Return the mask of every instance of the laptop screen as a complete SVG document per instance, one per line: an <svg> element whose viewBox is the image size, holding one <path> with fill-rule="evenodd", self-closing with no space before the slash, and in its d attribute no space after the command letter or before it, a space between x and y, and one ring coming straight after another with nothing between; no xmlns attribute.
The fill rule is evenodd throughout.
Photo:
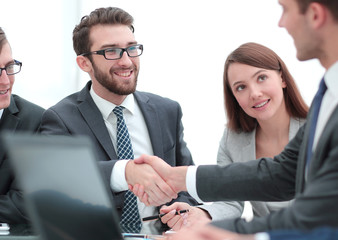
<svg viewBox="0 0 338 240"><path fill-rule="evenodd" d="M27 209L36 230L44 239L79 239L83 240L90 239L110 240L115 239L123 239L120 228L118 217L108 191L96 162L92 145L90 141L84 137L49 136L18 134L6 134L2 136L11 162L19 182L24 191Z"/></svg>

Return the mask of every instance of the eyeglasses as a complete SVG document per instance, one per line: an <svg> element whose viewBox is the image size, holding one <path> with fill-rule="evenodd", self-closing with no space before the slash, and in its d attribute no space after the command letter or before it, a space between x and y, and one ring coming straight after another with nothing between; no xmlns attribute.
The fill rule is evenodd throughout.
<svg viewBox="0 0 338 240"><path fill-rule="evenodd" d="M80 54L82 56L86 56L91 54L95 54L102 55L108 60L116 60L122 58L124 52L126 52L127 53L129 57L137 57L141 55L143 51L143 45L141 44L136 44L138 45L133 45L126 48L109 48L97 51L90 52L86 53Z"/></svg>
<svg viewBox="0 0 338 240"><path fill-rule="evenodd" d="M22 63L20 61L14 60L14 62L10 64L3 68L0 68L0 76L2 75L2 71L5 70L7 75L13 75L19 73L21 71Z"/></svg>

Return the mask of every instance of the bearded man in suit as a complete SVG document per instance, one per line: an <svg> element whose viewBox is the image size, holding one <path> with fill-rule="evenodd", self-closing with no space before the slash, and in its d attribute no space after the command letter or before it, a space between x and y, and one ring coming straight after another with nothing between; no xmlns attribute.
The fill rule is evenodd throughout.
<svg viewBox="0 0 338 240"><path fill-rule="evenodd" d="M122 214L124 203L124 197L129 185L141 182L147 192L156 199L154 205L158 206L171 201L173 197L193 205L198 203L186 192L176 194L154 170L147 165L137 165L130 160L119 160L117 142L117 117L113 111L117 107L123 107L123 116L129 134L134 156L137 157L144 153L159 156L172 166L182 166L194 164L190 153L183 138L182 112L179 104L172 100L149 93L136 91L136 87L140 64L139 56L143 53L143 45L137 42L134 35L133 18L130 14L119 8L108 7L96 9L87 16L83 17L73 32L73 44L77 57L77 64L83 71L88 73L91 79L82 90L67 97L46 111L42 118L41 133L46 134L75 135L84 135L90 138L94 144L99 163L106 179L110 183L118 213ZM137 202L140 217L158 214L158 208L147 206L141 202Z"/></svg>

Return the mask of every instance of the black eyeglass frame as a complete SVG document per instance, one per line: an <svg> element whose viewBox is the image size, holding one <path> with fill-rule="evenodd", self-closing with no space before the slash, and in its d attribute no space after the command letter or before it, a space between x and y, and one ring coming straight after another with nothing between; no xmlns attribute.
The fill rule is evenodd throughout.
<svg viewBox="0 0 338 240"><path fill-rule="evenodd" d="M19 60L14 60L14 62L8 65L3 68L0 68L0 76L2 75L2 71L5 70L5 71L8 76L13 75L14 75L20 72L22 67L22 62L18 61ZM7 69L11 66L13 66L14 65L19 66L19 70L17 72L13 73L8 73Z"/></svg>
<svg viewBox="0 0 338 240"><path fill-rule="evenodd" d="M102 49L103 50L94 51L86 53L80 54L80 56L87 56L92 54L96 54L104 56L105 59L108 60L117 60L122 58L124 52L126 52L128 56L133 58L135 57L139 57L143 52L143 45L141 44L135 44L137 45L132 45L126 48L118 48L114 47ZM121 50L120 55L118 58L113 58L115 59L109 58L107 58L105 54L107 50L115 50L113 49L117 49ZM138 46L141 51L141 53L139 55L135 56L131 56L128 51L131 48Z"/></svg>

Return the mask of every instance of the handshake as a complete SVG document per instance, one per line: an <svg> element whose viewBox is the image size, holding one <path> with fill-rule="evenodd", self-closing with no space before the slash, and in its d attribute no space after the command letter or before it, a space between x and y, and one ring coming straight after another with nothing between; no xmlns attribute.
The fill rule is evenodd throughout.
<svg viewBox="0 0 338 240"><path fill-rule="evenodd" d="M186 175L188 166L172 167L160 158L155 156L143 155L133 161L129 161L126 167L126 179L130 190L147 206L159 206L171 201L172 199L176 199L178 195L177 194L182 191L186 191Z"/></svg>

